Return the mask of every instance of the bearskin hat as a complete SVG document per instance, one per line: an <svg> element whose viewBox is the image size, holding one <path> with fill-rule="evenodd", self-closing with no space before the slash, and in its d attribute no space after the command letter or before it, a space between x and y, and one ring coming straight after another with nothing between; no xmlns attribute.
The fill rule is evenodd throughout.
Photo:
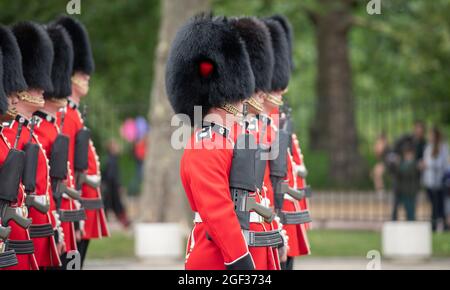
<svg viewBox="0 0 450 290"><path fill-rule="evenodd" d="M51 78L51 74L53 58L54 55L52 43L48 35L43 26L32 22L22 22L13 26L12 30L17 40L22 56L22 64L23 74L29 89L41 89L45 91L52 91L53 89Z"/></svg>
<svg viewBox="0 0 450 290"><path fill-rule="evenodd" d="M4 56L3 59L3 84L6 95L9 96L11 93L25 91L28 87L23 75L22 64L22 58L19 46L18 47L17 41L12 31L7 27L3 25L0 25L0 48Z"/></svg>
<svg viewBox="0 0 450 290"><path fill-rule="evenodd" d="M90 42L88 33L84 25L76 19L72 17L66 16L61 16L56 20L54 24L59 24L63 26L66 30L70 36L73 44L74 58L73 69L73 73L78 72L82 72L88 75L90 75L94 72L95 66L93 55Z"/></svg>
<svg viewBox="0 0 450 290"><path fill-rule="evenodd" d="M254 17L245 17L232 19L231 18L230 22L234 28L238 31L240 36L244 42L249 56L251 65L255 79L255 91L269 92L271 89L271 84L274 62L274 55L272 47L271 39L269 30L261 21Z"/></svg>
<svg viewBox="0 0 450 290"><path fill-rule="evenodd" d="M244 44L236 31L230 24L227 19L222 17L214 18L210 15L203 14L193 18L180 28L172 44L166 67L166 90L171 104L175 112L188 115L193 122L194 106L202 106L203 116L213 107L219 107L227 103L232 103L245 100L253 94L255 85L249 57Z"/></svg>
<svg viewBox="0 0 450 290"><path fill-rule="evenodd" d="M4 74L3 71L3 56L1 50L0 51L0 115L1 115L5 114L8 108L8 105L7 96L4 90L3 81Z"/></svg>
<svg viewBox="0 0 450 290"><path fill-rule="evenodd" d="M294 37L292 26L286 16L276 14L278 15L274 15L270 18L280 23L284 30L286 34L288 42L289 52L289 57L291 66L291 70L294 70L295 66L294 60L293 57Z"/></svg>
<svg viewBox="0 0 450 290"><path fill-rule="evenodd" d="M281 25L277 21L270 19L264 19L263 21L267 26L270 32L275 61L272 80L271 87L271 91L278 91L286 89L288 86L289 81L291 72L290 68L288 43L286 35Z"/></svg>
<svg viewBox="0 0 450 290"><path fill-rule="evenodd" d="M51 25L46 29L52 41L54 50L54 57L51 78L52 78L53 90L45 92L44 97L50 99L54 98L61 99L68 97L71 93L71 79L73 68L73 62L74 56L72 42L66 30L61 25Z"/></svg>

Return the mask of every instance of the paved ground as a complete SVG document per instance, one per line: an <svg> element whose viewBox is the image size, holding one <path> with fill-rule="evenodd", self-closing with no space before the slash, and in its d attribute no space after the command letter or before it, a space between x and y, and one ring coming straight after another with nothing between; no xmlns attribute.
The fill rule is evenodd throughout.
<svg viewBox="0 0 450 290"><path fill-rule="evenodd" d="M90 270L99 270L103 269L108 270L179 270L183 269L183 261L154 260L148 261L131 260L91 260L86 261L85 269ZM314 258L310 257L297 260L295 264L297 270L363 270L367 268L368 260L359 258ZM450 258L444 259L433 259L426 261L399 261L381 260L381 269L390 270L410 269L413 270L425 269L429 270L434 269L443 269L450 270Z"/></svg>

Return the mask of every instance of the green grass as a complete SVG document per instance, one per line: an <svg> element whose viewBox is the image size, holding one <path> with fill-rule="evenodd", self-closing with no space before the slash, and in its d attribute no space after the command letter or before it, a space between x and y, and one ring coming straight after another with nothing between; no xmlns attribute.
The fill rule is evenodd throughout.
<svg viewBox="0 0 450 290"><path fill-rule="evenodd" d="M378 232L364 231L336 230L312 230L308 232L308 236L311 247L312 257L350 256L365 257L368 251L375 250L381 251L381 236Z"/></svg>
<svg viewBox="0 0 450 290"><path fill-rule="evenodd" d="M113 232L111 237L95 240L91 240L88 250L87 255L87 259L103 259L134 258L134 239L133 235L123 233L119 232Z"/></svg>
<svg viewBox="0 0 450 290"><path fill-rule="evenodd" d="M349 230L310 230L308 235L312 251L311 257L365 257L368 251L373 250L381 251L381 233L373 231ZM134 239L132 235L122 233L118 232L114 232L110 238L106 238L99 240L93 240L89 246L88 259L109 259L134 258ZM433 257L450 257L450 233L433 234Z"/></svg>
<svg viewBox="0 0 450 290"><path fill-rule="evenodd" d="M345 257L362 257L366 256L367 252L371 250L377 250L381 251L381 233L373 231L349 230L313 230L307 233L311 246L312 252L311 257L329 257L336 256ZM450 233L435 233L432 239L434 257L450 257Z"/></svg>
<svg viewBox="0 0 450 290"><path fill-rule="evenodd" d="M446 232L448 233L438 233L433 235L433 255L439 257L450 257L450 233Z"/></svg>

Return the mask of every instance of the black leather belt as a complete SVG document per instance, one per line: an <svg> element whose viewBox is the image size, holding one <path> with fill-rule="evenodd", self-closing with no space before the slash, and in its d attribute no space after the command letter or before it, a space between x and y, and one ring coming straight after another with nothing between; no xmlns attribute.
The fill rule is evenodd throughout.
<svg viewBox="0 0 450 290"><path fill-rule="evenodd" d="M18 264L18 262L15 251L13 250L9 250L2 253L0 253L0 268L4 268L14 266Z"/></svg>
<svg viewBox="0 0 450 290"><path fill-rule="evenodd" d="M50 224L42 224L38 225L31 225L29 229L29 233L31 238L38 238L45 237L49 237L54 235L54 231L52 225Z"/></svg>
<svg viewBox="0 0 450 290"><path fill-rule="evenodd" d="M308 210L303 210L305 211L295 212L287 212L283 211L279 213L280 221L281 223L286 225L301 224L312 222L312 220L310 214Z"/></svg>
<svg viewBox="0 0 450 290"><path fill-rule="evenodd" d="M76 222L87 219L86 218L86 215L84 209L81 209L77 210L60 210L59 213L61 222Z"/></svg>
<svg viewBox="0 0 450 290"><path fill-rule="evenodd" d="M81 202L81 203L84 208L85 209L89 210L102 209L104 208L103 200L101 198L95 199L85 199L83 198Z"/></svg>
<svg viewBox="0 0 450 290"><path fill-rule="evenodd" d="M282 244L283 244L283 240L280 232L278 231L257 232L253 231L244 231L244 235L246 239L247 243L249 247L277 247Z"/></svg>
<svg viewBox="0 0 450 290"><path fill-rule="evenodd" d="M16 254L33 254L34 252L34 245L32 240L9 240L7 241L6 242L6 250L14 250Z"/></svg>

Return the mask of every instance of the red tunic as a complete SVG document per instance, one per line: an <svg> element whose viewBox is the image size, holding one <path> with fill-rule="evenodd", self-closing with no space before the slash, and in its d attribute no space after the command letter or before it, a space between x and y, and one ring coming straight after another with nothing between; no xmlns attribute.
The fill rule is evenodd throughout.
<svg viewBox="0 0 450 290"><path fill-rule="evenodd" d="M56 119L50 116L45 113L41 113L39 116L35 116L37 122L34 131L37 136L38 137L43 149L45 150L47 158L50 159L53 145L59 133L59 128L56 123ZM74 222L61 222L61 226L63 230L64 236L64 240L67 252L77 250ZM71 210L75 209L75 204L70 198L63 195L61 203L61 209L66 210ZM69 173L66 181L68 186L73 187L73 183ZM50 186L50 193L52 190Z"/></svg>
<svg viewBox="0 0 450 290"><path fill-rule="evenodd" d="M289 237L289 247L288 256L292 257L306 255L310 254L310 250L306 232L305 224L298 224L296 225L284 225L283 227L286 231ZM295 174L293 165L296 165L293 161L292 156L289 149L287 159L288 168L288 174L289 186L293 188L298 188ZM283 205L283 211L292 212L301 211L300 201L295 200L285 199Z"/></svg>
<svg viewBox="0 0 450 290"><path fill-rule="evenodd" d="M50 209L45 215L33 208L29 208L29 217L32 218L32 223L37 225L42 224L51 224L56 231L56 223L53 214L56 210L55 205L51 196L51 189L49 177L49 169L48 160L37 136L34 133L31 142L40 146L38 158L38 166L36 178L36 195L46 195L48 200L50 201ZM35 249L35 256L39 267L57 267L61 265L54 238L52 235L51 237L33 238L33 241ZM15 139L18 128L18 121L12 121L9 126L4 128L3 133L11 145L14 144ZM22 150L29 139L30 135L30 131L27 126L23 126L22 132L18 144L17 149Z"/></svg>
<svg viewBox="0 0 450 290"><path fill-rule="evenodd" d="M309 253L309 244L306 235L306 230L304 225L283 225L283 229L287 231L286 232L289 238L288 242L289 246L288 256L292 257L310 254ZM296 176L294 172L294 168L292 165L292 155L289 149L286 154L287 162L287 171L286 182L288 182L290 187L297 188ZM271 114L272 119L271 124L271 131L267 131L272 135L268 138L272 143L275 138L276 133L279 125L278 110L274 110ZM284 199L282 210L290 212L303 210L301 209L299 201L287 199Z"/></svg>
<svg viewBox="0 0 450 290"><path fill-rule="evenodd" d="M292 140L292 150L293 160L296 166L301 166L304 164L303 157L297 138L298 137L294 134L293 133ZM297 188L299 189L303 189L307 187L306 179L301 177L297 175ZM309 206L308 201L306 198L300 201L300 206L302 210L309 210ZM311 227L310 223L308 223L304 225L307 230Z"/></svg>
<svg viewBox="0 0 450 290"><path fill-rule="evenodd" d="M75 181L75 171L73 165L76 133L84 127L83 120L80 113L77 108L73 103L69 103L65 115L63 133L69 137L69 161L71 168L72 176ZM110 236L107 224L106 218L103 207L102 209L86 210L86 219L84 222L84 230L83 239L95 239ZM100 168L99 159L92 141L90 141L88 155L88 169L86 174L100 176ZM101 192L99 188L93 188L85 184L82 187L82 199L97 199L101 198ZM58 114L59 124L61 119L61 113Z"/></svg>
<svg viewBox="0 0 450 290"><path fill-rule="evenodd" d="M274 128L272 125L273 120L266 116L260 115L258 117L258 142L259 142L269 147L272 141L272 137L274 134ZM274 192L270 178L270 163L267 159L267 163L264 177L263 186L265 192L265 196L268 200L270 208L274 208L275 203L274 196ZM276 230L280 229L278 222L274 219L268 226L271 230ZM279 260L278 249L273 249L274 256L277 260L278 265L280 262ZM280 270L280 267L276 268Z"/></svg>
<svg viewBox="0 0 450 290"><path fill-rule="evenodd" d="M278 255L278 251L276 247L249 247L250 253L254 261L256 270L279 270L280 268L279 260ZM272 223L255 223L251 222L250 225L250 231L263 232L269 231L273 229ZM269 207L271 203L269 198L267 195L267 189L263 186L261 192L255 193L255 198L257 202ZM252 126L248 128L248 132L253 135L258 143L262 140L260 140L259 124L258 120L254 118L251 123ZM241 127L238 131L242 131ZM266 169L267 172L267 166Z"/></svg>
<svg viewBox="0 0 450 290"><path fill-rule="evenodd" d="M34 254L17 254L18 265L14 266L0 269L1 270L38 270L38 265ZM11 228L9 239L14 240L30 240L30 237L28 231L15 223L14 221L10 221L8 224ZM6 158L11 147L11 145L3 135L4 134L0 132L0 163L2 165ZM19 188L18 198L17 202L14 206L21 207L24 203L24 192L21 184ZM0 131L1 132L1 126Z"/></svg>
<svg viewBox="0 0 450 290"><path fill-rule="evenodd" d="M233 154L233 136L236 128L233 129L228 137L211 130L207 137L198 139L198 131L192 136L182 156L180 170L181 180L191 208L193 212L198 212L203 222L196 222L188 241L186 255L185 268L189 270L225 270L227 264L233 263L248 255L249 250L234 209L234 204L232 200L229 185L229 177ZM226 144L226 148L218 149L214 146Z"/></svg>

